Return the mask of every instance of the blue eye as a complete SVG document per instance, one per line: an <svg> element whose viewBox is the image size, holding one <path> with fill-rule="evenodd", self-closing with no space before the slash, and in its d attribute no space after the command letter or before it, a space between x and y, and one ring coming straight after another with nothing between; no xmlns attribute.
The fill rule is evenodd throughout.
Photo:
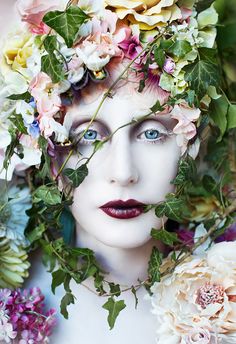
<svg viewBox="0 0 236 344"><path fill-rule="evenodd" d="M160 132L157 130L152 129L150 130L146 130L144 133L146 139L150 140L154 140L158 139L159 135L160 137Z"/></svg>
<svg viewBox="0 0 236 344"><path fill-rule="evenodd" d="M98 135L97 131L93 130L89 129L91 130L89 130L85 133L84 138L86 140L96 140Z"/></svg>

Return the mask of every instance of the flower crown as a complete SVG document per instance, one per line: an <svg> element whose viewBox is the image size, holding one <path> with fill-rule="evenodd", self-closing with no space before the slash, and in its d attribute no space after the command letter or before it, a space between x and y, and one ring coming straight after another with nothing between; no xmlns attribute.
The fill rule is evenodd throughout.
<svg viewBox="0 0 236 344"><path fill-rule="evenodd" d="M69 126L65 114L66 107L72 104L74 96L79 99L81 90L90 83L103 84L111 77L110 72L115 64L125 62L127 66L124 74L127 78L130 72L137 81L137 91L142 92L145 87L151 87L157 90L156 104L151 110L158 113L168 113L178 122L173 131L183 154L186 150L188 142L195 143L195 156L200 142L196 138L197 128L201 123L199 105L209 106L210 96L215 93L214 86L218 85L218 76L213 49L216 33L217 14L213 6L200 12L201 4L185 0L151 0L143 1L119 0L113 1L91 0L67 1L63 0L27 2L18 0L16 4L25 26L9 36L3 47L2 53L0 81L1 85L0 97L1 119L0 136L1 140L0 155L0 178L12 179L13 170L23 170L30 166L40 165L45 147L46 138L48 153L53 145L66 145L69 140Z"/></svg>

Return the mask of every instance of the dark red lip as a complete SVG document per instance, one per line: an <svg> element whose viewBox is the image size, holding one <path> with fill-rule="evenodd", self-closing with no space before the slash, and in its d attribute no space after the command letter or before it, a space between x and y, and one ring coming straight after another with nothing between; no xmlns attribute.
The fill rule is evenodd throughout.
<svg viewBox="0 0 236 344"><path fill-rule="evenodd" d="M126 201L118 200L109 202L101 206L100 209L106 213L108 215L114 218L121 219L128 219L136 217L142 214L143 213L145 204L142 203L132 199Z"/></svg>

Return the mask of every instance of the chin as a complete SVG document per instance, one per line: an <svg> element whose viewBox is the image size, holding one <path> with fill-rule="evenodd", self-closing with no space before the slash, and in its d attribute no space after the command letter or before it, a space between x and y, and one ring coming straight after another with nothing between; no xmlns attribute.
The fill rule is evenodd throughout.
<svg viewBox="0 0 236 344"><path fill-rule="evenodd" d="M154 213L149 212L133 219L123 220L114 219L102 214L101 217L97 217L95 223L94 221L86 224L82 227L88 229L86 231L98 241L103 244L109 247L117 248L122 249L132 249L140 247L144 245L151 240L150 232L152 228L160 228L162 224L161 219L157 218Z"/></svg>

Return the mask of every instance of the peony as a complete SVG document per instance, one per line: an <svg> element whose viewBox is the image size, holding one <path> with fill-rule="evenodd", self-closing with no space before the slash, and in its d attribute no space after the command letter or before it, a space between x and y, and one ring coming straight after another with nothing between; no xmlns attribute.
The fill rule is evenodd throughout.
<svg viewBox="0 0 236 344"><path fill-rule="evenodd" d="M215 245L210 248L206 254L200 257L196 256L192 256L177 267L172 275L164 277L162 281L155 284L152 288L153 295L152 297L153 313L155 314L158 324L157 329L158 343L163 343L165 337L174 335L176 339L174 343L178 344L187 343L199 343L210 344L217 343L215 333L217 333L217 340L234 337L236 337L236 242L224 242ZM170 264L170 255L164 262L164 264Z"/></svg>
<svg viewBox="0 0 236 344"><path fill-rule="evenodd" d="M51 1L45 0L17 0L16 5L17 9L19 13L22 18L22 20L28 23L30 28L33 33L40 34L48 33L49 29L42 21L43 18L46 13L53 10L64 10L68 0L49 0Z"/></svg>
<svg viewBox="0 0 236 344"><path fill-rule="evenodd" d="M126 17L132 23L139 24L140 29L149 30L166 23L178 19L182 19L181 9L175 4L176 0L148 0L144 1L134 0L105 0L105 4L112 7L116 9L116 13L120 19L124 19Z"/></svg>

